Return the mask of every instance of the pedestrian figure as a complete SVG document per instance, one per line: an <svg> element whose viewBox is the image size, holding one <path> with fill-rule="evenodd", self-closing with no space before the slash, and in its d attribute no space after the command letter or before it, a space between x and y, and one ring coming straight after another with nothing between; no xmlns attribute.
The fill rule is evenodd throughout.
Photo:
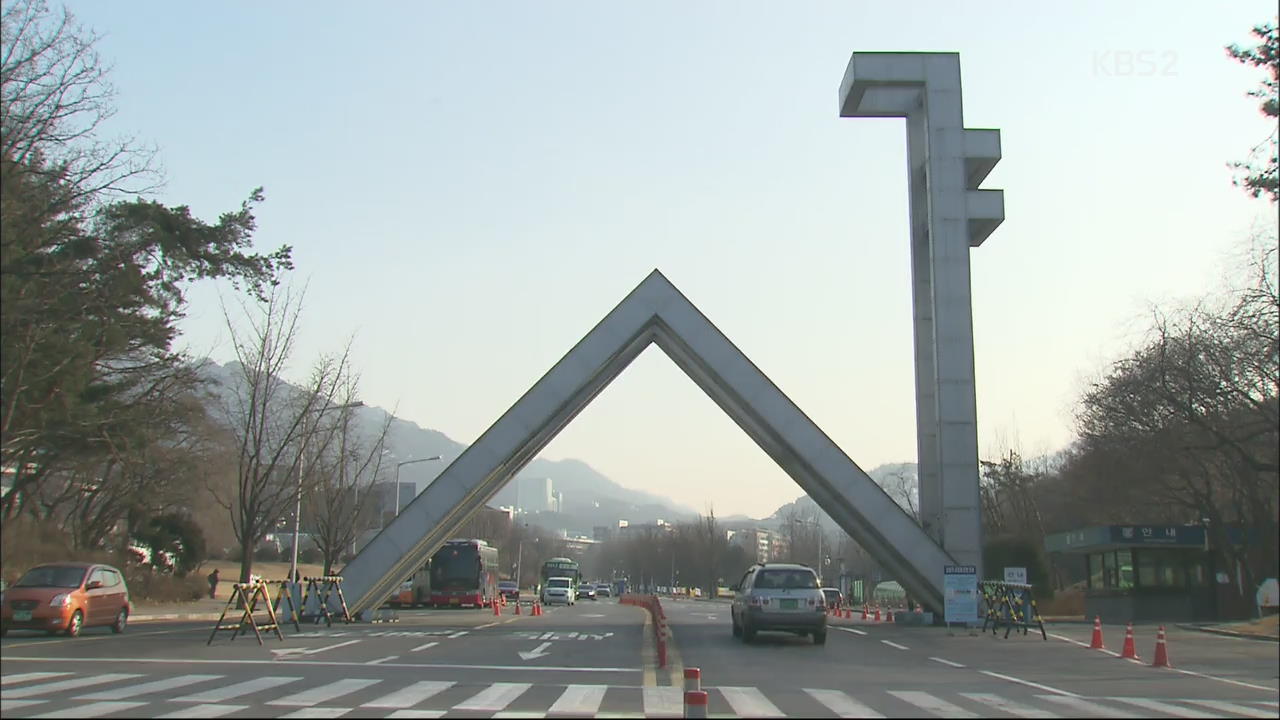
<svg viewBox="0 0 1280 720"><path fill-rule="evenodd" d="M219 570L215 568L207 577L209 585L209 598L211 599L215 598L216 591L219 580Z"/></svg>

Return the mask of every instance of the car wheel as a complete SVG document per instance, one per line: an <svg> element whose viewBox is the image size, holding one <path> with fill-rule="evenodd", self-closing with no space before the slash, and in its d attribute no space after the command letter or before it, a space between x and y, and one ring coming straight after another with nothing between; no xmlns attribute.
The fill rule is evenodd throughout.
<svg viewBox="0 0 1280 720"><path fill-rule="evenodd" d="M83 614L80 610L76 610L73 614L66 628L65 632L68 637L76 637L80 635L83 624Z"/></svg>
<svg viewBox="0 0 1280 720"><path fill-rule="evenodd" d="M111 627L113 633L119 634L124 631L127 623L128 612L126 608L122 608L119 612L114 623Z"/></svg>
<svg viewBox="0 0 1280 720"><path fill-rule="evenodd" d="M732 618L732 633L733 637L740 637L742 634L742 630L736 619L737 618Z"/></svg>
<svg viewBox="0 0 1280 720"><path fill-rule="evenodd" d="M825 629L821 631L817 631L813 633L813 640L815 645L825 645L827 637L827 633Z"/></svg>

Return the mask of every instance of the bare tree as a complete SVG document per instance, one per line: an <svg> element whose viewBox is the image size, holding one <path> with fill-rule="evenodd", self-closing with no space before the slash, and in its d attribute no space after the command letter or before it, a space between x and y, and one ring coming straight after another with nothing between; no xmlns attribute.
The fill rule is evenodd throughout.
<svg viewBox="0 0 1280 720"><path fill-rule="evenodd" d="M236 485L233 496L218 496L218 501L229 511L232 527L241 550L240 582L247 582L251 576L255 546L283 519L291 514L300 493L309 491L315 472L303 474L304 452L320 455L336 433L336 427L317 424L316 413L333 404L347 367L347 356L321 358L314 367L304 393L292 392L283 375L292 356L305 292L295 293L287 286L272 286L265 301L251 307L241 302L247 327L240 327L223 307L238 362L236 368L238 374L223 410L238 444Z"/></svg>
<svg viewBox="0 0 1280 720"><path fill-rule="evenodd" d="M324 447L317 448L318 455L311 466L318 470L313 487L304 497L304 518L321 555L325 574L329 575L352 546L357 534L368 520L372 485L385 469L383 462L386 436L394 415L389 413L375 437L361 437L357 423L353 428L357 410L354 406L358 397L358 378L349 373L339 381L341 388L338 401L343 409L334 414L335 438Z"/></svg>

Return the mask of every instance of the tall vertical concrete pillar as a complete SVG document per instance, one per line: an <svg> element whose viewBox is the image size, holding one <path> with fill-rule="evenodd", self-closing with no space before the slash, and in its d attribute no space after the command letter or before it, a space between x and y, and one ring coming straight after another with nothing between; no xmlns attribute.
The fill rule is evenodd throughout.
<svg viewBox="0 0 1280 720"><path fill-rule="evenodd" d="M982 535L977 442L969 249L978 246L1003 220L1003 191L977 189L1000 157L999 131L964 129L959 58L955 53L853 53L840 89L841 117L904 117L907 125L916 382L920 523L958 563L981 566Z"/></svg>

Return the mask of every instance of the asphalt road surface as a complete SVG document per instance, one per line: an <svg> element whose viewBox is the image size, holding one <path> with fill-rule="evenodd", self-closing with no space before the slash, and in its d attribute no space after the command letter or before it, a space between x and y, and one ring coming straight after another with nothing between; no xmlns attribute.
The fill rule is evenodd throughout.
<svg viewBox="0 0 1280 720"><path fill-rule="evenodd" d="M13 632L0 643L0 712L5 717L362 717L680 717L683 667L700 667L711 717L1279 717L1277 644L1172 630L1168 636L1172 669L1150 667L1155 628L1138 627L1139 664L1088 648L1089 626L1067 625L1051 628L1048 642L1035 635L1002 637L842 620L833 623L825 646L791 635L763 633L750 646L731 636L727 603L667 600L664 604L673 635L668 667L658 669L645 611L609 599L549 609L540 617L467 610L400 612L400 622L285 628L285 641L220 634L207 646L211 623L134 624L122 636L97 628L76 639ZM1108 628L1107 647L1119 650L1123 631Z"/></svg>

